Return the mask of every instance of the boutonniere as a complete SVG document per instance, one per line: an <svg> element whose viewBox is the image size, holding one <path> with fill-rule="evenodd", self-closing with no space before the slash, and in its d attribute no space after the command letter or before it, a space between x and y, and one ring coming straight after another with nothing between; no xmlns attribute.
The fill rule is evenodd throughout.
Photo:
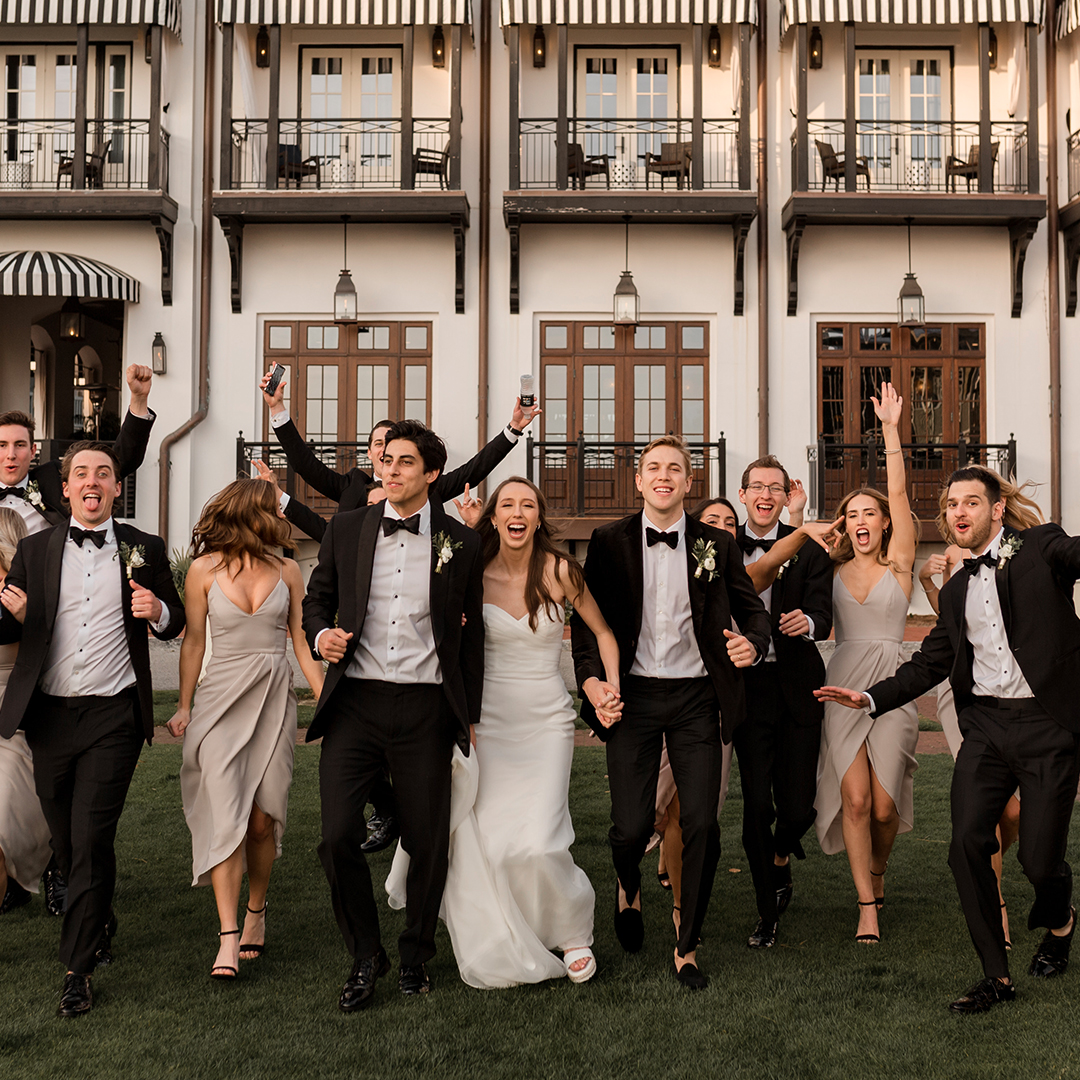
<svg viewBox="0 0 1080 1080"><path fill-rule="evenodd" d="M433 536L433 547L437 556L437 561L435 569L435 573L441 573L443 566L452 559L455 551L461 549L463 545L461 541L454 541L447 533L440 531Z"/></svg>
<svg viewBox="0 0 1080 1080"><path fill-rule="evenodd" d="M1022 546L1024 541L1018 536L1013 534L1008 536L1002 543L999 548L999 557L997 567L998 571L1004 569L1007 563L1016 553Z"/></svg>
<svg viewBox="0 0 1080 1080"><path fill-rule="evenodd" d="M122 541L119 545L119 555L125 566L127 579L131 580L134 570L146 566L145 550L142 545L130 546Z"/></svg>
<svg viewBox="0 0 1080 1080"><path fill-rule="evenodd" d="M28 482L23 494L24 500L40 511L44 509L44 500L41 494L39 485L36 479Z"/></svg>
<svg viewBox="0 0 1080 1080"><path fill-rule="evenodd" d="M695 578L700 578L703 572L707 573L707 581L711 582L716 575L715 568L716 549L712 541L707 542L700 536L694 543L691 553L698 565L694 575Z"/></svg>
<svg viewBox="0 0 1080 1080"><path fill-rule="evenodd" d="M798 561L798 554L796 554L780 566L776 575L776 580L779 581L783 577L785 572L789 565Z"/></svg>

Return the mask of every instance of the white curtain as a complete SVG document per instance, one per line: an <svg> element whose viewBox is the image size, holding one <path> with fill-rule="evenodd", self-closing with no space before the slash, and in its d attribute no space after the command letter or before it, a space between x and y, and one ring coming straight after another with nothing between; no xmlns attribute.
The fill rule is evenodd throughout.
<svg viewBox="0 0 1080 1080"><path fill-rule="evenodd" d="M738 115L741 99L741 57L739 47L739 29L737 25L732 37L731 58L732 86L732 96L733 100L732 113Z"/></svg>
<svg viewBox="0 0 1080 1080"><path fill-rule="evenodd" d="M1026 79L1027 58L1026 53L1026 35L1024 26L1018 25L1012 29L1014 40L1014 46L1010 64L1010 80L1009 95L1007 111L1010 118L1015 116L1018 108L1021 91Z"/></svg>
<svg viewBox="0 0 1080 1080"><path fill-rule="evenodd" d="M256 28L243 24L236 24L234 37L236 62L244 108L245 119L258 119L258 108L256 98L252 57L254 46L252 35ZM266 145L264 135L253 136L249 135L245 154L250 156L252 164L252 182L257 186L262 183L264 170Z"/></svg>

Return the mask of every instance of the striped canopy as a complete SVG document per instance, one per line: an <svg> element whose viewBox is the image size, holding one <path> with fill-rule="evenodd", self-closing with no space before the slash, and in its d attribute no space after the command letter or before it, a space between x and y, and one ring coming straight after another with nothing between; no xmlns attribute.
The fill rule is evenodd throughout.
<svg viewBox="0 0 1080 1080"><path fill-rule="evenodd" d="M501 21L503 26L518 24L575 25L707 25L723 23L757 23L757 0L501 0Z"/></svg>
<svg viewBox="0 0 1080 1080"><path fill-rule="evenodd" d="M1057 38L1062 38L1080 28L1080 0L1059 0L1057 10Z"/></svg>
<svg viewBox="0 0 1080 1080"><path fill-rule="evenodd" d="M217 19L218 23L300 25L350 25L377 26L470 24L471 20L469 0L217 0Z"/></svg>
<svg viewBox="0 0 1080 1080"><path fill-rule="evenodd" d="M849 22L906 25L935 25L1021 22L1042 25L1045 0L783 0L782 30L793 24Z"/></svg>
<svg viewBox="0 0 1080 1080"><path fill-rule="evenodd" d="M80 24L103 25L161 25L179 36L181 25L181 0L0 0L0 25L75 25Z"/></svg>
<svg viewBox="0 0 1080 1080"><path fill-rule="evenodd" d="M138 280L108 265L82 256L46 251L19 251L0 254L0 295L13 296L55 296L125 300L138 302L140 297L140 284Z"/></svg>

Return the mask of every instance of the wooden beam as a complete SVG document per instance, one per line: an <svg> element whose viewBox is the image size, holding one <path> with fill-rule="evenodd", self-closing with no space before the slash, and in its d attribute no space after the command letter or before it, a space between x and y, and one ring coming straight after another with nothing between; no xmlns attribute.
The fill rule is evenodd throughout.
<svg viewBox="0 0 1080 1080"><path fill-rule="evenodd" d="M1065 247L1066 316L1075 317L1077 309L1078 295L1078 276L1080 276L1080 221L1071 227L1063 230Z"/></svg>
<svg viewBox="0 0 1080 1080"><path fill-rule="evenodd" d="M568 168L569 126L568 119L568 28L564 23L557 26L557 75L558 81L557 94L556 149L556 188L564 191L569 187Z"/></svg>
<svg viewBox="0 0 1080 1080"><path fill-rule="evenodd" d="M795 173L793 188L798 191L808 191L809 181L808 124L808 88L807 84L808 58L808 27L801 23L796 26L796 46L791 60L797 65L797 100Z"/></svg>
<svg viewBox="0 0 1080 1080"><path fill-rule="evenodd" d="M172 292L173 260L173 230L174 222L163 216L158 216L151 219L154 228L159 242L162 263L161 272L161 288L163 306L171 306L173 301Z"/></svg>
<svg viewBox="0 0 1080 1080"><path fill-rule="evenodd" d="M989 82L989 24L981 23L978 28L979 70L979 168L978 191L988 193L993 191L993 163L991 143L990 95Z"/></svg>
<svg viewBox="0 0 1080 1080"><path fill-rule="evenodd" d="M162 74L162 26L154 24L149 28L151 47L150 95L150 113L148 127L148 138L149 142L147 158L148 186L149 190L162 190L164 186L162 179L161 128Z"/></svg>
<svg viewBox="0 0 1080 1080"><path fill-rule="evenodd" d="M448 189L453 190L461 190L461 139L462 117L461 105L462 89L462 43L461 26L455 23L451 28L451 100L450 111Z"/></svg>
<svg viewBox="0 0 1080 1080"><path fill-rule="evenodd" d="M788 289L787 315L791 317L797 315L798 285L798 263L801 240L806 224L805 218L800 215L795 215L785 226L787 242Z"/></svg>
<svg viewBox="0 0 1080 1080"><path fill-rule="evenodd" d="M702 78L703 48L703 25L697 21L692 28L692 112L691 135L691 190L703 190L704 164L703 111Z"/></svg>
<svg viewBox="0 0 1080 1080"><path fill-rule="evenodd" d="M269 27L269 99L268 106L265 187L272 190L278 187L278 149L280 138L281 29L280 25L275 23ZM234 297L234 311L239 311L239 300Z"/></svg>
<svg viewBox="0 0 1080 1080"><path fill-rule="evenodd" d="M455 248L455 314L465 314L465 289L466 257L465 222L459 217L453 225Z"/></svg>
<svg viewBox="0 0 1080 1080"><path fill-rule="evenodd" d="M509 27L508 41L509 69L508 89L509 95L509 174L508 183L511 190L520 189L520 169L521 161L520 138L520 25L514 24Z"/></svg>
<svg viewBox="0 0 1080 1080"><path fill-rule="evenodd" d="M403 49L401 91L401 190L414 190L413 156L413 95L415 34L413 25L406 25L403 29Z"/></svg>
<svg viewBox="0 0 1080 1080"><path fill-rule="evenodd" d="M1019 318L1022 312L1023 292L1023 272L1027 249L1038 228L1039 219L1022 219L1010 224L1010 249L1012 300L1011 317Z"/></svg>
<svg viewBox="0 0 1080 1080"><path fill-rule="evenodd" d="M241 314L243 249L243 237L244 223L240 219L222 217L220 222L228 247L230 262L231 294L231 305L233 313Z"/></svg>
<svg viewBox="0 0 1080 1080"><path fill-rule="evenodd" d="M844 165L845 191L852 192L857 190L857 171L856 87L858 78L857 60L855 50L855 31L854 24L849 22L844 24L845 69L844 155Z"/></svg>
<svg viewBox="0 0 1080 1080"><path fill-rule="evenodd" d="M71 187L80 191L86 187L86 165L88 122L88 104L87 100L89 55L88 41L89 35L89 26L84 23L77 26L76 65L76 96L73 169Z"/></svg>
<svg viewBox="0 0 1080 1080"><path fill-rule="evenodd" d="M221 108L219 150L219 165L218 186L220 190L229 190L232 186L232 163L233 157L232 134L232 106L235 38L235 29L232 23L222 25L222 45Z"/></svg>
<svg viewBox="0 0 1080 1080"><path fill-rule="evenodd" d="M745 247L749 231L755 215L751 213L739 217L732 225L734 252L734 298L733 315L740 316L744 315L745 301L744 267L745 263Z"/></svg>
<svg viewBox="0 0 1080 1080"><path fill-rule="evenodd" d="M740 68L738 155L739 190L750 190L752 186L751 167L750 117L750 82L751 78L750 63L750 46L751 26L747 23L738 24Z"/></svg>
<svg viewBox="0 0 1080 1080"><path fill-rule="evenodd" d="M1039 100L1038 79L1038 27L1032 24L1025 26L1026 34L1028 80L1027 96L1028 100L1027 135L1027 193L1038 194L1041 190L1038 109ZM1054 28L1048 26L1047 33L1054 33Z"/></svg>
<svg viewBox="0 0 1080 1080"><path fill-rule="evenodd" d="M520 310L520 222L516 215L507 215L506 220L510 246L509 304L511 314L519 314Z"/></svg>

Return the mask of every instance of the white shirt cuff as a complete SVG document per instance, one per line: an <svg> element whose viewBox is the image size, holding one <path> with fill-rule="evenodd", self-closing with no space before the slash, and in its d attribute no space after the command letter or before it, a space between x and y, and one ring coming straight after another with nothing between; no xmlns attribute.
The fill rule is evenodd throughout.
<svg viewBox="0 0 1080 1080"><path fill-rule="evenodd" d="M288 411L282 411L272 415L270 418L272 428L277 429L290 421L290 417Z"/></svg>
<svg viewBox="0 0 1080 1080"><path fill-rule="evenodd" d="M863 695L867 698L869 702L868 711L872 714L877 712L877 708L874 700L868 692L862 691Z"/></svg>
<svg viewBox="0 0 1080 1080"><path fill-rule="evenodd" d="M169 624L170 620L170 612L168 607L165 603L161 603L162 611L160 619L156 622L151 623L153 630L159 633L163 632Z"/></svg>
<svg viewBox="0 0 1080 1080"><path fill-rule="evenodd" d="M809 627L807 634L803 635L803 639L811 642L815 641L815 625L812 618L808 615L806 616Z"/></svg>
<svg viewBox="0 0 1080 1080"><path fill-rule="evenodd" d="M314 644L314 651L319 655L320 659L324 659L319 648L319 643L322 636L331 628L325 628L320 630L316 636Z"/></svg>
<svg viewBox="0 0 1080 1080"><path fill-rule="evenodd" d="M130 415L138 419L147 420L151 420L156 419L156 415L153 410L148 407L145 413L136 412L133 408L129 407L128 411Z"/></svg>
<svg viewBox="0 0 1080 1080"><path fill-rule="evenodd" d="M508 423L502 430L505 436L511 444L516 445L522 436L524 432L518 432L512 428Z"/></svg>
<svg viewBox="0 0 1080 1080"><path fill-rule="evenodd" d="M282 492L279 498L279 505L283 513L290 502L290 496L288 493Z"/></svg>

